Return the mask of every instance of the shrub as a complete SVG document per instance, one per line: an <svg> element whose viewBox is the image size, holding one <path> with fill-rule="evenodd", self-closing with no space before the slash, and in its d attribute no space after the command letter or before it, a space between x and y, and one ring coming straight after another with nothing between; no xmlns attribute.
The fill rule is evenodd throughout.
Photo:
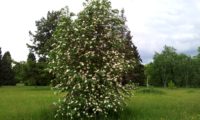
<svg viewBox="0 0 200 120"><path fill-rule="evenodd" d="M58 108L55 118L68 119L81 119L85 118L90 119L98 118L98 116L107 117L109 113L116 113L122 110L122 106L125 104L124 99L129 92L120 84L121 76L129 70L133 68L134 63L134 59L124 60L125 54L122 52L125 47L124 38L121 31L125 25L125 20L120 17L118 10L111 9L111 3L106 0L91 0L85 4L84 10L80 12L75 20L72 20L72 14L67 10L69 9L62 10L62 14L57 28L52 38L58 42L52 46L55 48L50 51L49 57L49 71L55 75L55 81L59 83L54 88L64 93L64 97L57 102Z"/></svg>
<svg viewBox="0 0 200 120"><path fill-rule="evenodd" d="M168 84L168 88L172 89L176 88L176 87L173 81L171 80Z"/></svg>

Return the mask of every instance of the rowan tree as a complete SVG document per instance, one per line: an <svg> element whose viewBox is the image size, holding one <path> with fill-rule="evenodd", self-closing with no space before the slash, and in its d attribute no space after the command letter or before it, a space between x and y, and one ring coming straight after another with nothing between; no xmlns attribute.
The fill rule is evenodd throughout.
<svg viewBox="0 0 200 120"><path fill-rule="evenodd" d="M121 111L125 103L124 100L125 96L129 93L121 84L122 75L130 69L132 69L135 61L134 59L125 60L125 53L123 52L125 48L125 39L122 35L120 29L125 26L125 20L120 17L119 10L111 9L111 3L107 0L91 0L84 3L84 10L79 13L76 18L72 19L72 15L67 8L63 13L59 22L56 30L53 35L53 39L57 41L53 46L53 48L50 52L49 57L49 71L55 75L55 80L59 83L54 87L60 91L65 92L65 96L58 102L58 109L55 117L65 119L81 119L85 118L90 119L98 118L99 115L107 117L110 112L117 112Z"/></svg>

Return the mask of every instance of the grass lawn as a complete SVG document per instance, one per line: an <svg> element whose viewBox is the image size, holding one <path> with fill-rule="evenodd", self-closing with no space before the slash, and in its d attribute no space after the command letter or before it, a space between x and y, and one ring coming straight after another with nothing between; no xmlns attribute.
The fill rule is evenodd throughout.
<svg viewBox="0 0 200 120"><path fill-rule="evenodd" d="M140 88L134 92L134 97L128 100L128 105L123 113L120 113L120 117L119 120L200 120L200 89L168 89L154 88L148 89L144 88ZM52 103L58 99L58 96L55 96L49 87L29 87L19 86L17 87L0 87L0 120L53 120L53 107Z"/></svg>

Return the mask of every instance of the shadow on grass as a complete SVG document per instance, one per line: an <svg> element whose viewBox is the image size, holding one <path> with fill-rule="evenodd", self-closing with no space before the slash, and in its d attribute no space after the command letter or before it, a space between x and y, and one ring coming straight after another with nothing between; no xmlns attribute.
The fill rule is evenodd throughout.
<svg viewBox="0 0 200 120"><path fill-rule="evenodd" d="M54 116L56 112L56 110L55 106L51 105L53 106L49 106L49 108L43 109L39 112L41 113L39 117L40 117L40 120L55 120Z"/></svg>
<svg viewBox="0 0 200 120"><path fill-rule="evenodd" d="M115 112L110 112L108 117L106 118L98 117L100 118L95 120L134 120L134 116L132 108L131 108L127 106L126 106L123 111L117 113Z"/></svg>
<svg viewBox="0 0 200 120"><path fill-rule="evenodd" d="M195 93L197 91L193 90L187 90L187 93Z"/></svg>
<svg viewBox="0 0 200 120"><path fill-rule="evenodd" d="M157 89L150 87L152 88L145 88L139 89L136 91L137 93L148 94L157 94L160 95L165 94L167 93L161 90Z"/></svg>

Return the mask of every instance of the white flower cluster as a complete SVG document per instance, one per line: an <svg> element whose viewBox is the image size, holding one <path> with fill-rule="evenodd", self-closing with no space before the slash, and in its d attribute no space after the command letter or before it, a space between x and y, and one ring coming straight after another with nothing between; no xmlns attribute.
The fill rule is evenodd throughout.
<svg viewBox="0 0 200 120"><path fill-rule="evenodd" d="M129 61L125 60L125 54L121 50L124 46L123 40L120 36L119 26L123 26L124 22L119 22L119 15L112 12L110 4L107 0L91 0L83 11L79 13L77 20L72 20L68 13L61 19L56 31L53 36L57 43L53 44L54 49L50 51L49 58L50 56L49 65L49 72L51 72L55 75L56 79L54 81L59 82L54 88L61 92L65 92L64 98L57 103L58 107L57 114L54 116L57 118L70 119L93 118L97 117L97 115L103 115L105 118L109 113L109 111L117 112L117 111L121 110L122 106L124 103L125 91L120 82L122 75L128 69L133 67L133 61Z"/></svg>

